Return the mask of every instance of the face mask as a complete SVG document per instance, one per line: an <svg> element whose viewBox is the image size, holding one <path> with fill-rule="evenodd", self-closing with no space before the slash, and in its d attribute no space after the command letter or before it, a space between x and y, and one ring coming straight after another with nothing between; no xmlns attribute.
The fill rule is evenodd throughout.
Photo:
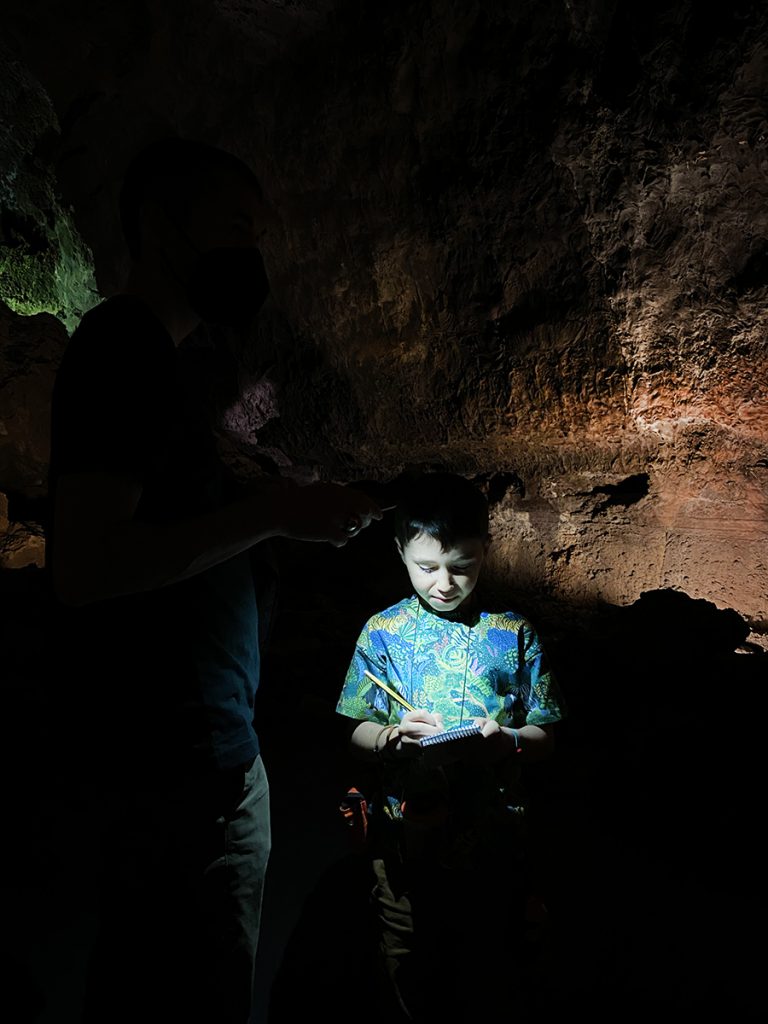
<svg viewBox="0 0 768 1024"><path fill-rule="evenodd" d="M191 307L203 321L210 324L226 326L245 326L256 317L269 293L269 284L260 250L254 247L233 247L215 248L200 254L192 265L187 286L187 296Z"/></svg>

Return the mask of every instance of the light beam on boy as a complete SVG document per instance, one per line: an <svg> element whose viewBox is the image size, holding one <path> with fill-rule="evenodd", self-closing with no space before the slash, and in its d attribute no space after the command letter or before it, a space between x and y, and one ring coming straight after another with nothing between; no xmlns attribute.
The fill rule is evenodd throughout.
<svg viewBox="0 0 768 1024"><path fill-rule="evenodd" d="M521 765L550 756L554 724L564 716L563 702L534 625L515 610L488 604L480 583L489 543L487 499L471 482L456 474L430 473L413 482L399 498L395 518L395 541L414 592L370 617L359 635L336 709L345 718L351 756L378 764L365 793L367 827L364 840L375 879L373 902L383 989L392 999L397 1020L476 1020L478 992L474 980L488 976L488 952L477 936L496 935L494 962L512 965L508 986L491 986L480 993L484 1020L518 1016L526 982L521 954L531 930L527 907L542 905L531 885L532 864L526 846ZM466 983L459 993L445 983L445 963L459 964ZM505 883L496 887L500 871Z"/></svg>

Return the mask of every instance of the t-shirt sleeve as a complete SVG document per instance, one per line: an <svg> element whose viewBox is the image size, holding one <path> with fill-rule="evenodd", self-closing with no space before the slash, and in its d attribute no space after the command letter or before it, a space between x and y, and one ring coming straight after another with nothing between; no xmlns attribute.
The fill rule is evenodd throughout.
<svg viewBox="0 0 768 1024"><path fill-rule="evenodd" d="M382 680L386 677L386 660L383 651L377 641L377 633L367 623L357 641L354 652L336 708L338 713L351 718L386 724L390 721L390 705L388 696L385 691L365 675L366 669Z"/></svg>
<svg viewBox="0 0 768 1024"><path fill-rule="evenodd" d="M526 709L525 724L538 725L550 724L562 720L566 715L565 702L537 632L529 622L524 620L518 632L518 671L522 677L520 689L524 695L523 701Z"/></svg>
<svg viewBox="0 0 768 1024"><path fill-rule="evenodd" d="M72 353L67 353L57 380L54 396L52 445L58 474L93 472L126 475L142 481L164 443L170 426L176 353L168 336L151 330L128 330L124 324L118 324L112 334L106 328L85 330L82 336L72 335Z"/></svg>

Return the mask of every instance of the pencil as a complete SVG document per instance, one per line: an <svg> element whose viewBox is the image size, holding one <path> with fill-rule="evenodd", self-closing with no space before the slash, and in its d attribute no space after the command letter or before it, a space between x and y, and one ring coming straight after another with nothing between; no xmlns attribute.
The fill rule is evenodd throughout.
<svg viewBox="0 0 768 1024"><path fill-rule="evenodd" d="M404 707L409 711L417 710L401 696L381 680L367 670L364 670L364 674L367 676Z"/></svg>

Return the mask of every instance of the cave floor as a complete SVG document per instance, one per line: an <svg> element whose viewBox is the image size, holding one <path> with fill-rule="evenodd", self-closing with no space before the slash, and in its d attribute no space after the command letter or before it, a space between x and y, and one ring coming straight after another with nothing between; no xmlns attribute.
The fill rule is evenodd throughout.
<svg viewBox="0 0 768 1024"><path fill-rule="evenodd" d="M686 1020L717 1008L740 1020L759 1015L761 964L752 933L758 926L757 893L749 884L750 872L757 871L755 850L732 850L724 861L725 837L712 836L717 851L702 849L698 863L685 852L666 849L663 841L643 842L642 831L621 831L595 813L587 814L575 794L580 769L576 755L569 751L568 786L545 779L540 788L539 842L546 853L551 884L547 898L553 923L551 961L543 976L540 1019L560 1019L564 1010L589 1012L591 1020L645 1020L672 1013ZM353 994L357 977L364 995L365 947L361 940L366 888L337 809L344 775L317 742L308 739L299 754L288 756L281 741L268 730L263 751L271 781L274 843L268 878L253 1022L293 1020L308 1006L338 1011L339 977ZM18 1008L7 1020L45 1024L76 1024L86 958L96 923L94 879L97 865L83 856L89 829L88 793L65 792L42 774L25 778L31 791L15 790L19 802L10 817L16 835L27 838L4 873L3 896L6 936L16 937L5 954L6 995ZM346 889L338 883L343 870Z"/></svg>

